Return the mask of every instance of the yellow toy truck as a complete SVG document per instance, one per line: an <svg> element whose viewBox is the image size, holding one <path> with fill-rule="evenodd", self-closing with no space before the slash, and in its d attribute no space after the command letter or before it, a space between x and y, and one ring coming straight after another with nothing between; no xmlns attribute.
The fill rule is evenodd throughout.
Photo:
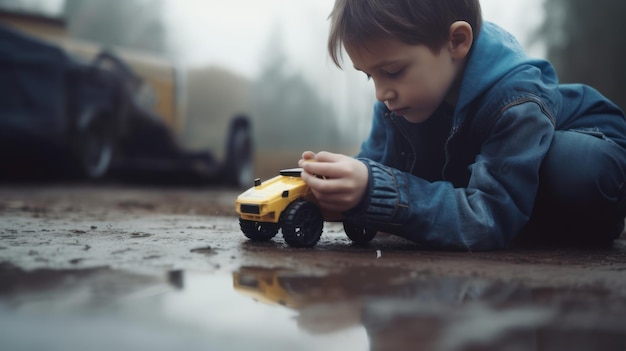
<svg viewBox="0 0 626 351"><path fill-rule="evenodd" d="M313 194L300 176L302 171L301 167L281 170L279 175L264 182L257 178L253 187L239 195L236 200L236 210L239 215L240 228L246 237L254 241L270 241L281 229L284 241L292 247L312 247L316 245L322 234L324 221L333 222L342 222L346 234L355 244L364 245L370 242L376 236L376 230L361 227L354 223L344 220L341 214L322 210Z"/></svg>

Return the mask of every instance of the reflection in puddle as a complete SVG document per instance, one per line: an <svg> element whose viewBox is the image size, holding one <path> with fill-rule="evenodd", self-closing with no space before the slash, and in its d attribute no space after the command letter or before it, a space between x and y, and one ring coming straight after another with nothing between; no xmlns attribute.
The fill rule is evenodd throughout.
<svg viewBox="0 0 626 351"><path fill-rule="evenodd" d="M163 310L170 320L190 325L202 332L212 334L215 339L219 338L220 350L252 350L256 349L269 350L368 350L367 337L363 327L355 324L341 333L333 333L322 335L314 335L298 327L294 318L298 315L295 311L285 308L279 308L258 302L233 292L232 277L224 275L212 276L196 273L185 273L185 288L174 295L166 296L163 301Z"/></svg>
<svg viewBox="0 0 626 351"><path fill-rule="evenodd" d="M607 291L600 289L563 290L542 288L532 288L471 278L424 278L410 272L396 269L371 267L366 270L360 268L320 277L299 275L287 270L272 270L256 268L243 268L233 274L233 283L236 290L260 302L285 306L296 311L299 327L313 333L335 332L359 325L366 329L371 350L404 350L408 348L424 350L609 350L626 351L626 299L613 296Z"/></svg>
<svg viewBox="0 0 626 351"><path fill-rule="evenodd" d="M0 349L5 350L87 351L98 350L189 350L368 350L367 337L363 327L355 326L339 333L320 335L313 335L299 328L294 318L296 312L283 308L279 309L260 303L234 292L231 275L174 271L162 277L147 276L106 269L60 271L46 270L27 272L0 264L0 328Z"/></svg>
<svg viewBox="0 0 626 351"><path fill-rule="evenodd" d="M285 269L242 268L231 274L173 271L164 276L149 276L106 269L25 272L10 266L0 264L0 335L2 349L13 350L310 350L450 350L459 351L482 350L591 350L626 351L626 299L601 289L556 289L533 287L469 278L437 277L421 276L408 270L371 267L347 270L323 276L307 275Z"/></svg>

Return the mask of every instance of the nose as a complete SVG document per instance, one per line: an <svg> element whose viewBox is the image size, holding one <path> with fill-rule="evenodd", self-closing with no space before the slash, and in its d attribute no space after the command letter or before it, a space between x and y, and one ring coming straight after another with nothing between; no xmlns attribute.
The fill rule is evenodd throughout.
<svg viewBox="0 0 626 351"><path fill-rule="evenodd" d="M389 87L383 84L379 84L375 83L376 97L377 100L383 102L390 100L393 100L395 97L395 92Z"/></svg>

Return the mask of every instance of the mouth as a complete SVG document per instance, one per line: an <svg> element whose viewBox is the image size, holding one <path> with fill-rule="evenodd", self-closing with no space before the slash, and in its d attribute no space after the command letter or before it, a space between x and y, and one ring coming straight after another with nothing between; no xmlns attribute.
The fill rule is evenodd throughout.
<svg viewBox="0 0 626 351"><path fill-rule="evenodd" d="M392 109L392 112L396 114L397 115L402 115L409 111L409 108L407 107L402 107L404 108Z"/></svg>

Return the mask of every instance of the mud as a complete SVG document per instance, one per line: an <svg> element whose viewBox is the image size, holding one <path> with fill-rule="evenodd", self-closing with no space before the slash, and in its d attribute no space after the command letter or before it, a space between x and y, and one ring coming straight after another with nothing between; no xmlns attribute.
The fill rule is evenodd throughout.
<svg viewBox="0 0 626 351"><path fill-rule="evenodd" d="M378 235L368 247L352 246L337 223L327 223L320 243L313 249L288 248L279 235L269 243L251 243L240 233L233 204L238 191L211 187L183 188L131 187L126 185L54 184L0 185L0 339L7 350L130 350L134 349L237 350L261 349L284 350L619 350L626 350L626 239L622 238L609 248L530 248L482 253L424 251L407 241L388 235Z"/></svg>

